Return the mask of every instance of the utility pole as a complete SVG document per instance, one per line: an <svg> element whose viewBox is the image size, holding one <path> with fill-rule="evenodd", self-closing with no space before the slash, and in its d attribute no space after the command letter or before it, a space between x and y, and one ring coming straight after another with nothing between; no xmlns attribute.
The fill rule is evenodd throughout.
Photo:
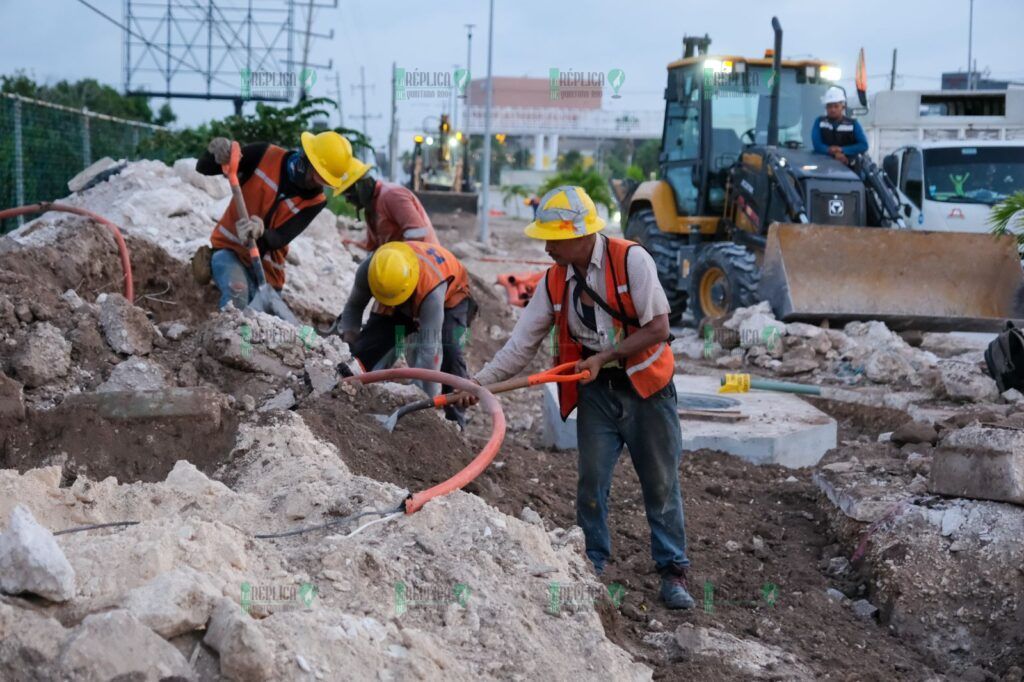
<svg viewBox="0 0 1024 682"><path fill-rule="evenodd" d="M484 152L482 178L483 193L481 210L482 216L480 227L479 241L485 243L489 242L489 227L488 223L489 205L489 194L491 159L491 122L493 86L492 68L493 50L493 38L494 0L490 0L488 27L488 41L487 74L485 102L485 118L483 148Z"/></svg>
<svg viewBox="0 0 1024 682"><path fill-rule="evenodd" d="M396 178L398 138L397 117L397 103L396 99L397 81L397 63L393 62L392 66L391 109L391 119L389 133L388 152L389 162L388 177L390 181L394 182Z"/></svg>
<svg viewBox="0 0 1024 682"><path fill-rule="evenodd" d="M365 67L360 66L360 84L351 86L353 90L359 90L361 94L361 115L357 117L361 119L361 132L368 143L369 139L367 124L367 120L380 118L380 114L370 115L366 114L366 89L373 89L374 85L367 86L365 82ZM361 150L360 157L365 157L365 150ZM377 160L373 158L373 163Z"/></svg>
<svg viewBox="0 0 1024 682"><path fill-rule="evenodd" d="M476 24L466 24L467 34L467 57L466 66L467 72L464 125L466 131L463 142L463 156L462 163L463 167L462 178L463 192L470 192L472 189L470 174L470 151L471 147L470 143L471 139L468 130L470 123L469 111L470 101L470 86L472 78L471 55L472 31Z"/></svg>
<svg viewBox="0 0 1024 682"><path fill-rule="evenodd" d="M339 127L344 127L344 121L342 105L342 98L340 86L340 76L336 71L334 75L335 79L335 88L336 102L338 110L339 123Z"/></svg>
<svg viewBox="0 0 1024 682"><path fill-rule="evenodd" d="M897 53L897 48L894 48L892 55L892 63L890 75L890 84L889 89L894 90L895 79L896 75Z"/></svg>
<svg viewBox="0 0 1024 682"><path fill-rule="evenodd" d="M968 81L967 88L969 90L973 90L974 86L972 52L973 26L973 8L974 0L970 0L969 19L968 53L967 64L968 71L967 76Z"/></svg>
<svg viewBox="0 0 1024 682"><path fill-rule="evenodd" d="M305 38L301 63L301 68L299 73L300 85L299 102L303 101L307 99L307 94L305 84L305 79L301 77L305 74L309 55L313 13L313 6L314 0L310 0L307 9L307 18L305 34Z"/></svg>

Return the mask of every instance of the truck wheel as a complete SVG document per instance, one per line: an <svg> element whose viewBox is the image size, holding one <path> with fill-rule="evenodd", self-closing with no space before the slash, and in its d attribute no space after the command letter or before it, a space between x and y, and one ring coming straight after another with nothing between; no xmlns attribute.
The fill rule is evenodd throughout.
<svg viewBox="0 0 1024 682"><path fill-rule="evenodd" d="M665 233L658 229L653 211L649 207L637 211L630 215L624 233L626 237L643 245L652 256L656 265L659 279L665 291L670 307L670 322L678 324L687 307L687 296L686 283L681 280L679 253L681 243L679 237Z"/></svg>
<svg viewBox="0 0 1024 682"><path fill-rule="evenodd" d="M758 302L757 290L760 278L760 272L754 255L745 248L732 242L716 242L700 246L691 276L689 293L692 312L698 323L705 318L721 318L736 308L749 306Z"/></svg>

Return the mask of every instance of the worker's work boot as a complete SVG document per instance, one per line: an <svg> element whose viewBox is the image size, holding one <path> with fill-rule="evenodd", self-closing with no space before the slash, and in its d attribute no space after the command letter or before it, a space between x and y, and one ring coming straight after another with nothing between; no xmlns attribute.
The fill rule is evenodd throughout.
<svg viewBox="0 0 1024 682"><path fill-rule="evenodd" d="M694 607L695 602L688 590L686 575L684 570L667 570L662 574L660 590L660 598L669 609L689 609Z"/></svg>

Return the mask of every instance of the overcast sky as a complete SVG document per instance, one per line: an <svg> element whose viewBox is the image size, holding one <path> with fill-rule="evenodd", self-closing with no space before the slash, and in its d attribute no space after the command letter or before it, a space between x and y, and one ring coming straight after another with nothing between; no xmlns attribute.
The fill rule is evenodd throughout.
<svg viewBox="0 0 1024 682"><path fill-rule="evenodd" d="M772 43L771 16L778 15L784 30L784 54L788 57L812 56L838 63L850 91L858 48L865 47L870 91L887 87L892 49L899 48L897 88L938 88L940 72L966 68L969 0L870 0L825 4L803 0L732 0L728 2L691 2L683 0L495 0L493 74L547 78L549 69L607 72L617 67L626 73L620 99L605 101L606 108L647 110L661 109L666 63L681 56L683 34L710 34L713 52L759 56ZM466 63L466 23L474 23L472 73L481 78L486 72L488 1L482 0L413 1L409 0L339 0L337 9L322 9L315 12L314 31L327 33L334 28L333 40L316 39L310 61L325 64L333 58L334 71L318 70L312 95L334 96L334 72L339 74L346 126L361 128L359 92L352 90L364 66L368 85L366 113L381 116L367 121L368 131L378 146L386 141L390 106L390 73L392 61L409 70L449 70ZM0 26L7 27L0 45L0 74L23 69L42 82L91 77L123 89L122 30L76 0L0 0ZM975 0L973 53L980 70L989 69L993 77L1024 80L1024 0ZM439 109L438 103L401 102L398 113L403 141L427 123L434 126ZM231 103L177 100L171 102L182 123L192 124L231 113ZM90 0L97 7L122 22L123 0ZM218 0L218 5L244 5L244 0ZM145 75L153 88L163 86L153 75ZM238 75L223 78L238 89Z"/></svg>

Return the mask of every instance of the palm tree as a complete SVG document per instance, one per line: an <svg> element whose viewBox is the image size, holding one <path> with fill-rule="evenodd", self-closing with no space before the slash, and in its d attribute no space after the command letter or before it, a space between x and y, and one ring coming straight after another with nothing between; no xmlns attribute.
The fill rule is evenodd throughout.
<svg viewBox="0 0 1024 682"><path fill-rule="evenodd" d="M1012 234L1018 243L1018 250L1024 255L1024 191L1019 191L1011 195L1007 199L993 207L989 220L993 234L998 235Z"/></svg>

